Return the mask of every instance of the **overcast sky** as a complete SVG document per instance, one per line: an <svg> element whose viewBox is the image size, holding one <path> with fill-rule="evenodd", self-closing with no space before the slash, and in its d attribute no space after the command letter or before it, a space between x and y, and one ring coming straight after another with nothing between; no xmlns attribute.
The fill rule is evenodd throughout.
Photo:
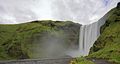
<svg viewBox="0 0 120 64"><path fill-rule="evenodd" d="M117 1L118 3L120 0L0 0L0 23L3 24L20 23L27 22L33 20L69 20L83 24L88 24L94 22L96 22L98 20L111 9L117 5Z"/></svg>

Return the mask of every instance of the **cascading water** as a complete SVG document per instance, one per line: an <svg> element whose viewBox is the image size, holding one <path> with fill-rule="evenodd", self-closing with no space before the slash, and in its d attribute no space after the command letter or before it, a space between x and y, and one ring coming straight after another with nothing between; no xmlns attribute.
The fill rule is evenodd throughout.
<svg viewBox="0 0 120 64"><path fill-rule="evenodd" d="M81 56L85 56L89 54L89 52L90 48L91 48L98 37L99 37L100 33L100 29L102 25L104 25L105 22L107 17L107 14L98 21L88 25L83 25L80 29L80 35L79 39L80 37L79 44L79 50L81 54Z"/></svg>
<svg viewBox="0 0 120 64"><path fill-rule="evenodd" d="M68 55L70 55L74 57L79 56L84 56L88 55L90 47L91 47L100 34L100 27L105 23L106 15L102 18L101 17L112 8L115 7L117 2L119 2L119 0L97 0L99 1L93 0L60 0L0 0L0 23L5 24L10 24L21 23L30 21L35 20L44 20L48 19L55 20L64 20L62 21L70 20L84 25L80 28L80 32L79 49L74 51L69 52Z"/></svg>
<svg viewBox="0 0 120 64"><path fill-rule="evenodd" d="M90 49L93 45L94 43L100 35L100 29L103 24L104 26L107 16L107 14L98 21L87 25L83 25L80 27L80 31L79 42L79 49L68 53L68 55L75 57L83 56L87 56L89 53Z"/></svg>

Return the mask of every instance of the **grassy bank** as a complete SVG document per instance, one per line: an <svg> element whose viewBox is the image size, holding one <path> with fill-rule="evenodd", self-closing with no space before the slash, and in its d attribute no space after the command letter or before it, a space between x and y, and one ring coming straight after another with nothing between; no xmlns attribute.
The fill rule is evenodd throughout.
<svg viewBox="0 0 120 64"><path fill-rule="evenodd" d="M40 58L42 55L42 51L46 49L44 48L45 49L40 48L42 47L42 43L47 42L47 43L50 42L54 42L58 41L58 43L62 43L62 44L66 45L66 48L68 45L68 49L71 45L71 48L73 44L77 44L78 40L79 32L80 25L76 23L74 23L70 21L63 22L59 21L55 21L48 20L44 21L36 21L27 23L19 24L5 24L7 25L0 24L0 60L2 60L23 59ZM68 44L64 44L65 41ZM61 42L58 40L62 40ZM45 45L48 46L50 45Z"/></svg>
<svg viewBox="0 0 120 64"><path fill-rule="evenodd" d="M93 47L92 47L90 52L91 52L89 56L91 59L91 57L94 58L99 58L106 59L112 62L120 63L120 8L115 8L113 9L108 13L108 17L105 24L101 27L101 35L100 36L95 43Z"/></svg>

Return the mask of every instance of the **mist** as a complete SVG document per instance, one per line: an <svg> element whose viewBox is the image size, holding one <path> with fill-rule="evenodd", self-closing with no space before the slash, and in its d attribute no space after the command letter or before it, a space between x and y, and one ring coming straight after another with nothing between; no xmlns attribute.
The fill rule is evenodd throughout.
<svg viewBox="0 0 120 64"><path fill-rule="evenodd" d="M58 32L54 32L54 31L48 34L46 33L39 34L35 34L37 35L33 37L34 40L33 41L32 48L31 46L31 51L34 51L32 52L33 56L31 57L36 58L66 58L71 57L68 53L68 51L73 50L71 46L70 48L68 41L67 43L65 38L67 38L67 36L62 34L63 33Z"/></svg>

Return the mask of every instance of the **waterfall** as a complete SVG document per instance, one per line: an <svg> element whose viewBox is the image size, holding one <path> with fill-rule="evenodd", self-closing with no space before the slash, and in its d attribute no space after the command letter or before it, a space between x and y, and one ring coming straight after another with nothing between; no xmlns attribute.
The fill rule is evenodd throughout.
<svg viewBox="0 0 120 64"><path fill-rule="evenodd" d="M81 55L84 56L88 55L89 51L89 50L92 46L97 38L99 33L97 30L98 30L98 25L97 27L98 23L99 22L97 22L87 25L83 25L80 30L80 38L79 42L80 40L79 45L79 49L81 53L82 51Z"/></svg>
<svg viewBox="0 0 120 64"><path fill-rule="evenodd" d="M91 24L86 25L82 25L80 28L80 32L79 41L79 48L80 56L85 56L89 54L90 49L93 45L94 43L100 35L100 29L103 24L104 26L107 16L107 14L98 21Z"/></svg>
<svg viewBox="0 0 120 64"><path fill-rule="evenodd" d="M79 48L80 49L75 50L71 50L67 52L67 54L73 57L87 56L89 53L90 49L93 45L94 43L100 35L100 29L102 25L104 25L107 18L107 14L105 15L101 18L101 19L96 22L90 24L84 25L83 24L80 28L79 35L79 46L78 44Z"/></svg>
<svg viewBox="0 0 120 64"><path fill-rule="evenodd" d="M103 2L106 0L97 0L99 1L91 0L58 0L0 0L0 24L14 24L27 22L37 20L48 20L46 19L53 20L67 21L69 20L74 22L77 23L83 24L82 28L81 26L80 28L79 45L79 49L77 50L71 51L71 50L66 53L69 55L75 57L81 56L85 56L88 55L90 49L93 45L97 38L99 37L100 33L100 27L104 24L106 19L106 14L102 19L101 17L107 12L114 7L115 7L117 2L119 2L119 0L109 0L109 2L107 3ZM98 21L96 20L101 19Z"/></svg>

